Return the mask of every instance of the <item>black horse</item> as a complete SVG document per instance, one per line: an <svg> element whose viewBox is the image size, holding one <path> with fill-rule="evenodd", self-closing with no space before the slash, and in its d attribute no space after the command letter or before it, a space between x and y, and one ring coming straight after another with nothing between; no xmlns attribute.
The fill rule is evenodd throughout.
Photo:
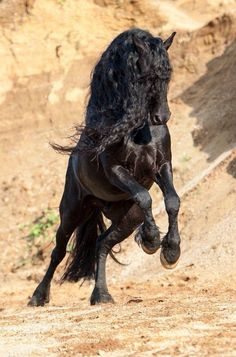
<svg viewBox="0 0 236 357"><path fill-rule="evenodd" d="M70 153L64 191L60 206L60 216L61 222L56 235L56 245L52 253L49 267L42 281L34 292L29 302L30 306L42 306L49 301L50 284L56 268L65 256L67 244L73 232L75 232L74 249L62 280L72 281L95 278L95 286L90 299L91 304L104 303L113 301L106 284L105 268L107 255L112 254L112 248L129 236L138 228L136 239L147 254L154 254L161 246L161 264L168 269L174 267L180 257L180 240L177 219L180 203L179 198L173 186L170 135L166 124L171 115L167 100L167 92L171 74L171 67L167 51L173 40L175 32L165 42L160 38L152 36L149 32L138 29L133 29L124 32L117 36L102 55L94 70L91 83L90 98L88 103L84 128L77 127L78 142L72 147L53 146L59 151ZM169 218L169 229L162 241L152 213L152 200L148 191L154 182L158 184L164 196L166 210ZM108 230L104 223L102 214L112 222Z"/></svg>

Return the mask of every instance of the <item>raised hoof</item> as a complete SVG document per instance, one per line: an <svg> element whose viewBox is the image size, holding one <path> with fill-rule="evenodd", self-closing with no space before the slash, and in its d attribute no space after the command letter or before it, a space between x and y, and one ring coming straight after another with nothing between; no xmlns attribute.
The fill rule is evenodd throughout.
<svg viewBox="0 0 236 357"><path fill-rule="evenodd" d="M114 303L114 301L111 295L108 293L102 292L98 290L100 289L95 288L94 289L91 296L90 300L90 304L92 305L103 304L110 303Z"/></svg>
<svg viewBox="0 0 236 357"><path fill-rule="evenodd" d="M140 232L138 232L135 237L135 240L140 247L141 245L141 247L145 253L151 255L155 253L160 248L161 244L160 240L158 238L152 242L145 241L143 240Z"/></svg>
<svg viewBox="0 0 236 357"><path fill-rule="evenodd" d="M160 258L161 263L164 268L167 269L173 269L177 266L180 256L181 253L180 248L178 245L175 249L167 248L165 247L161 249Z"/></svg>

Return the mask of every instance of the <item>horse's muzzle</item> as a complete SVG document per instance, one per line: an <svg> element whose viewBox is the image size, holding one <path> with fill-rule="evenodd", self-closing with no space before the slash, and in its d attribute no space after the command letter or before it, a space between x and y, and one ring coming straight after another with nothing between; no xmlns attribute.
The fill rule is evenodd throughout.
<svg viewBox="0 0 236 357"><path fill-rule="evenodd" d="M152 121L153 125L163 125L167 123L170 118L171 114L172 113L166 113L168 114L159 115L157 114L152 117Z"/></svg>

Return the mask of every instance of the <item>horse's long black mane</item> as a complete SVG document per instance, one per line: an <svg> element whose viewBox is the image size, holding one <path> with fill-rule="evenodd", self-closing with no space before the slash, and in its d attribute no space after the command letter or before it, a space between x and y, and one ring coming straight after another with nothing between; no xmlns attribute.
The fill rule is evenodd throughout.
<svg viewBox="0 0 236 357"><path fill-rule="evenodd" d="M85 125L76 127L76 133L72 138L75 143L73 146L62 146L54 144L52 146L58 151L66 153L73 153L77 151L90 150L94 150L98 155L111 145L120 142L125 136L130 135L132 131L142 126L149 116L161 90L162 82L170 78L171 68L167 52L161 39L152 36L149 32L138 29L131 29L120 34L114 39L102 55L94 69L90 86L90 97L88 103L86 112Z"/></svg>

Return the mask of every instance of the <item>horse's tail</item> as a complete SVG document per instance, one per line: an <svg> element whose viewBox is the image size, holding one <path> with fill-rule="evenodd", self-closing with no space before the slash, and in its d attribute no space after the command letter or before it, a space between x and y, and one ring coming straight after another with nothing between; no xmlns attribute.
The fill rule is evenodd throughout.
<svg viewBox="0 0 236 357"><path fill-rule="evenodd" d="M74 234L74 240L71 254L67 262L66 266L66 270L61 280L62 282L66 281L76 282L81 279L88 280L93 279L95 274L96 254L96 243L99 233L103 233L106 229L103 219L102 215L99 209L95 209L90 216L87 221L81 224L76 230Z"/></svg>

